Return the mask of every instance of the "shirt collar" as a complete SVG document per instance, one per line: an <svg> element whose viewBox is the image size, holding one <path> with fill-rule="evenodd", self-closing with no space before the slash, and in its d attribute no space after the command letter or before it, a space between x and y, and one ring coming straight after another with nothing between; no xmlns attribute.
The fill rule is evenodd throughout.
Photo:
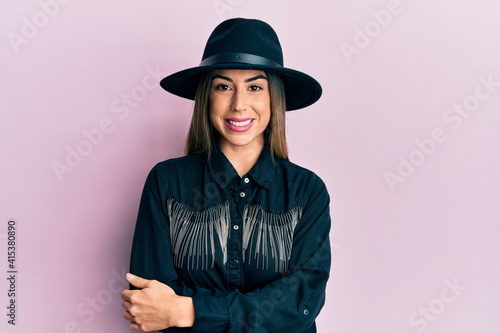
<svg viewBox="0 0 500 333"><path fill-rule="evenodd" d="M217 146L212 153L208 165L211 175L214 180L221 188L225 188L234 178L238 176L237 172L227 158ZM272 159L268 149L265 147L256 163L248 173L248 176L259 185L267 189L269 189L273 181L275 173L275 164Z"/></svg>
<svg viewBox="0 0 500 333"><path fill-rule="evenodd" d="M267 189L269 189L273 181L276 170L276 165L273 160L266 146L261 153L256 163L248 173L251 178L261 186Z"/></svg>

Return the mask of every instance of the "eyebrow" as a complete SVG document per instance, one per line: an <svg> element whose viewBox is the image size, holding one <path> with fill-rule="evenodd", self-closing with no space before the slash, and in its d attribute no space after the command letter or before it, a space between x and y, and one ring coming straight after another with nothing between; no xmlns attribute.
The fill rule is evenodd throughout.
<svg viewBox="0 0 500 333"><path fill-rule="evenodd" d="M263 75L257 75L259 76L252 77L245 80L244 82L251 82L259 79L263 79L267 80L267 77ZM229 82L233 82L233 80L229 77L224 76L217 74L215 75L214 75L212 80L216 78L218 78L229 81Z"/></svg>

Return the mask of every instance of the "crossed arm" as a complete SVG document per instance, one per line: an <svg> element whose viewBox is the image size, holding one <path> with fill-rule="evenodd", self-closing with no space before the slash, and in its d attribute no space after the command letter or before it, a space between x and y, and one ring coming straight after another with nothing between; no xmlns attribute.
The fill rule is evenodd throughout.
<svg viewBox="0 0 500 333"><path fill-rule="evenodd" d="M305 189L315 188L307 197L303 214L294 234L294 242L290 259L288 272L281 278L261 288L245 293L203 288L199 286L187 286L177 277L171 257L171 247L167 224L168 218L162 204L165 200L160 192L156 175L152 173L144 191L135 232L131 263L131 271L139 276L127 274L127 279L131 286L131 290L123 290L122 295L125 319L129 321L131 329L142 332L167 329L173 327L192 327L192 332L233 332L250 328L256 331L280 332L293 330L302 332L309 331L325 300L325 288L329 273L330 259L329 231L330 227L329 206L329 198L325 186L309 186Z"/></svg>

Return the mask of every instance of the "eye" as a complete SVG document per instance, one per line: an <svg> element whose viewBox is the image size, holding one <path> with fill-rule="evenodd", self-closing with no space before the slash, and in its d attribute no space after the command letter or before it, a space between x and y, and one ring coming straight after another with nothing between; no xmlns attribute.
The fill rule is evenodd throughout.
<svg viewBox="0 0 500 333"><path fill-rule="evenodd" d="M227 91L231 89L228 85L224 84L218 84L215 86L215 90L220 91Z"/></svg>
<svg viewBox="0 0 500 333"><path fill-rule="evenodd" d="M262 87L261 87L257 85L253 85L249 87L249 90L253 92L256 92L262 90Z"/></svg>

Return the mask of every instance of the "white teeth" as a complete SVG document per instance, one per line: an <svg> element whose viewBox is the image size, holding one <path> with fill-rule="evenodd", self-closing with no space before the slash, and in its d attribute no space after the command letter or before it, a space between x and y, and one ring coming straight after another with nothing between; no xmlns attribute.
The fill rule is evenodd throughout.
<svg viewBox="0 0 500 333"><path fill-rule="evenodd" d="M248 125L252 120L253 119L250 119L242 122L238 122L230 120L228 120L229 123L234 126L240 127Z"/></svg>

